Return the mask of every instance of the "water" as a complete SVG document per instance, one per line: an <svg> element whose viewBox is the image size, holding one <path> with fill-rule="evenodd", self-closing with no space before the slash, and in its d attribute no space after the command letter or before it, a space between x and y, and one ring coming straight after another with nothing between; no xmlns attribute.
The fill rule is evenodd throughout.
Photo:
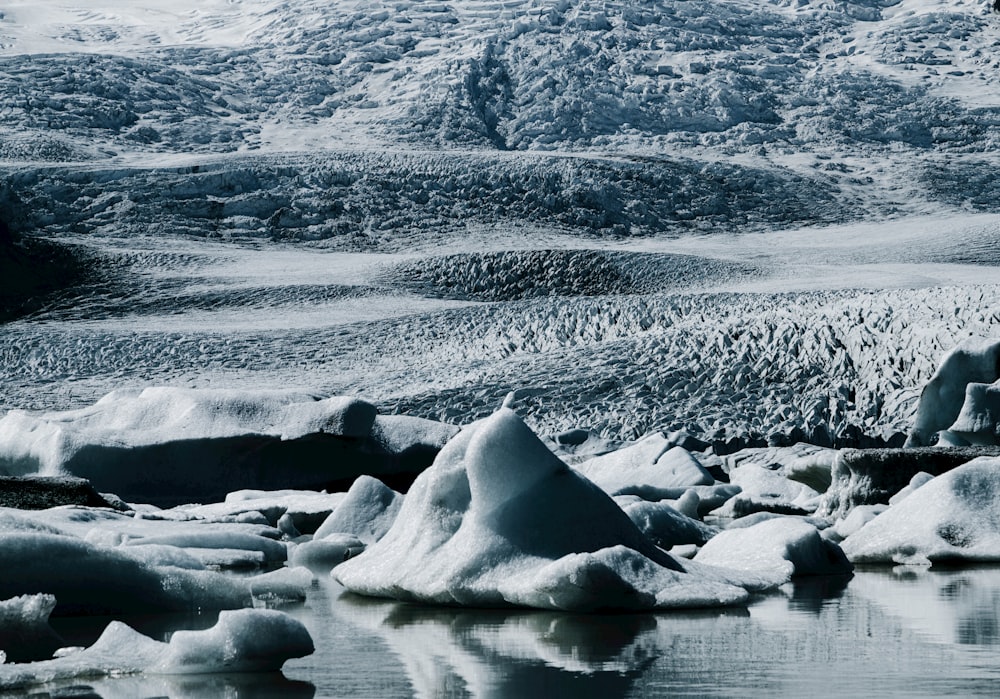
<svg viewBox="0 0 1000 699"><path fill-rule="evenodd" d="M997 696L1000 668L1000 568L942 571L912 570L861 570L851 579L812 579L785 586L779 593L759 597L745 608L660 614L597 615L491 610L439 609L354 597L323 575L304 605L288 610L308 626L318 647L315 655L287 663L282 674L167 678L147 677L84 681L52 691L51 696L150 697L519 697L651 697L842 696L897 697ZM210 626L211 617L146 622L147 632L164 634L166 624Z"/></svg>

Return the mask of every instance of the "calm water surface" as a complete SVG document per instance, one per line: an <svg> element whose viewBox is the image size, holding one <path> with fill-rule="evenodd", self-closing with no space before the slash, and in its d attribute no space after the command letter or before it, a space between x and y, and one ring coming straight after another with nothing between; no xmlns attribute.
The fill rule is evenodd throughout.
<svg viewBox="0 0 1000 699"><path fill-rule="evenodd" d="M888 697L1000 696L1000 568L934 572L923 570L861 570L851 579L812 579L788 585L779 593L757 598L747 607L722 611L590 616L558 613L436 609L354 597L323 576L305 605L288 610L307 625L318 647L315 655L286 663L283 674L161 678L145 677L83 682L51 691L50 696L151 697L543 697L644 697L849 696ZM212 619L188 620L183 625L211 625ZM146 633L158 633L155 622L147 622Z"/></svg>

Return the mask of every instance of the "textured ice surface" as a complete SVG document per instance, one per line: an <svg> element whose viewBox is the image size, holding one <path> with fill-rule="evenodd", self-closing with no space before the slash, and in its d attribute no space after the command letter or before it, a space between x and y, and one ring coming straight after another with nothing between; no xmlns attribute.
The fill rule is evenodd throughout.
<svg viewBox="0 0 1000 699"><path fill-rule="evenodd" d="M455 429L420 419L391 416L379 421L373 405L355 398L337 397L320 400L309 394L287 391L197 390L169 387L114 391L90 407L81 410L35 414L15 409L0 419L0 468L12 475L39 473L49 475L72 474L88 478L100 489L115 493L128 500L169 502L220 499L227 492L242 488L317 486L349 480L364 472L396 475L421 469Z"/></svg>
<svg viewBox="0 0 1000 699"><path fill-rule="evenodd" d="M176 631L166 644L146 637L121 622L111 622L96 643L86 649L55 659L12 665L0 665L0 690L16 690L59 680L87 677L119 676L139 673L174 674L277 671L289 659L309 655L315 650L309 633L300 622L280 612L260 609L221 611L217 625L202 631Z"/></svg>
<svg viewBox="0 0 1000 699"><path fill-rule="evenodd" d="M147 542L156 545L146 552L143 546L120 546L94 543L101 536L84 539L58 530L46 522L57 521L50 514L65 514L90 520L90 510L51 511L40 513L21 513L5 510L0 512L0 564L7 570L16 570L17 574L0 577L0 598L41 593L56 595L59 614L110 614L240 608L250 605L258 595L300 600L311 579L299 578L296 587L273 573L238 578L203 569L198 558L180 548L165 548L163 540ZM205 531L204 535L224 546L228 543L259 546L267 538L255 536L248 543L246 533ZM170 539L176 544L196 545L207 541L190 534ZM152 527L162 532L170 523L160 521ZM280 547L283 561L284 545L271 541L275 547ZM235 529L241 525L226 525ZM114 545L121 539L114 537Z"/></svg>
<svg viewBox="0 0 1000 699"><path fill-rule="evenodd" d="M907 440L907 447L934 444L938 433L945 430L952 432L953 422L959 443L996 444L997 400L989 389L981 384L991 384L1000 378L1000 340L973 337L965 340L942 357L936 371L922 391L912 430Z"/></svg>
<svg viewBox="0 0 1000 699"><path fill-rule="evenodd" d="M850 535L841 544L845 553L853 562L928 564L961 561L1000 561L1000 460L993 458L980 458L933 478Z"/></svg>
<svg viewBox="0 0 1000 699"><path fill-rule="evenodd" d="M775 518L747 527L723 531L708 542L694 558L696 562L752 571L778 584L786 583L795 575L833 575L850 573L853 568L840 548L836 544L821 538L815 526L799 519L791 518Z"/></svg>
<svg viewBox="0 0 1000 699"><path fill-rule="evenodd" d="M544 608L585 610L683 607L731 604L746 599L746 589L725 581L727 574L700 569L694 573L650 542L608 495L558 460L511 410L505 408L466 429L446 446L432 467L416 480L388 534L364 552L333 570L334 577L352 591L367 595L475 606L515 605ZM757 585L757 579L747 578L746 585Z"/></svg>

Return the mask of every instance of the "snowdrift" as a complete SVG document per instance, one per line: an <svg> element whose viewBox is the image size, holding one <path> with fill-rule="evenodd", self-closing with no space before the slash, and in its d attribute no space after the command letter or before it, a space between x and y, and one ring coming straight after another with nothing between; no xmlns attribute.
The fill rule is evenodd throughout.
<svg viewBox="0 0 1000 699"><path fill-rule="evenodd" d="M757 576L681 562L652 544L608 495L556 458L512 410L501 409L490 417L468 426L444 448L432 467L416 479L387 535L365 551L334 569L333 576L349 590L359 594L452 605L485 606L521 606L582 611L692 607L736 604L747 600L747 589L763 586Z"/></svg>
<svg viewBox="0 0 1000 699"><path fill-rule="evenodd" d="M86 409L36 414L14 409L0 420L0 474L73 475L89 479L99 490L112 492L129 501L163 504L219 500L236 489L325 488L347 487L358 475L367 473L406 483L425 467L456 429L442 423L397 416L379 416L373 405L354 398L336 397L319 400L308 394L289 392L161 388L114 391Z"/></svg>

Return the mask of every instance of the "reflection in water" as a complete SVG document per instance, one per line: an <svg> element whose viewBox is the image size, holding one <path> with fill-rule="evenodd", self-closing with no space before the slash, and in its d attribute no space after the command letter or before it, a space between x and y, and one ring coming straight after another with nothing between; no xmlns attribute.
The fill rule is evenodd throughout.
<svg viewBox="0 0 1000 699"><path fill-rule="evenodd" d="M401 660L411 680L415 696L536 697L567 696L592 697L622 696L651 665L656 658L656 615L583 615L563 613L492 610L441 609L393 602L379 602L345 594L335 600L334 613L351 624L380 634Z"/></svg>
<svg viewBox="0 0 1000 699"><path fill-rule="evenodd" d="M47 685L42 689L33 690L29 696L50 699L135 699L139 697L151 697L175 699L196 699L222 697L229 699L313 699L316 689L311 683L286 679L281 673L242 673L238 674L223 674L176 676L137 676L96 680L84 679L69 683ZM0 690L0 697L7 697Z"/></svg>
<svg viewBox="0 0 1000 699"><path fill-rule="evenodd" d="M934 570L901 568L857 571L853 578L803 579L782 587L779 592L753 599L747 608L718 611L589 616L564 613L431 608L352 596L326 577L311 590L306 605L287 610L306 624L316 643L315 655L286 662L283 674L173 677L146 676L83 681L44 689L51 696L104 698L297 697L559 697L679 696L692 697L802 696L820 693L836 696L897 697L994 696L1000 676L1000 569ZM160 619L143 620L147 632L169 635L169 624L209 626L213 619Z"/></svg>

